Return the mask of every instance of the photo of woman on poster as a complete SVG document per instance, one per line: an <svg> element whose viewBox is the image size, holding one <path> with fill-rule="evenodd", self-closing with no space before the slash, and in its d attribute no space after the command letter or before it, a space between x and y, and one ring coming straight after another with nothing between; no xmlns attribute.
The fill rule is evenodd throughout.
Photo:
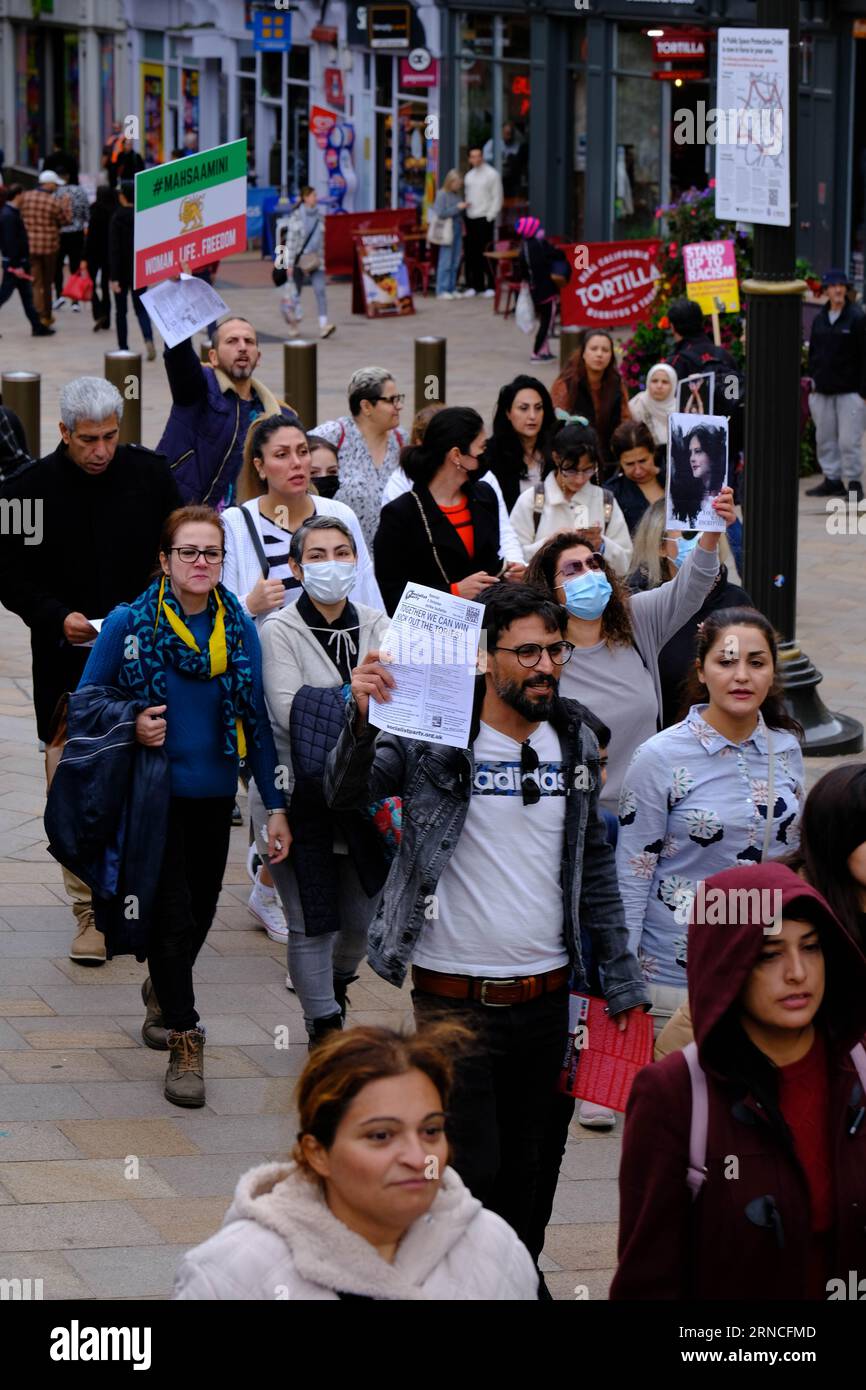
<svg viewBox="0 0 866 1390"><path fill-rule="evenodd" d="M728 468L728 422L724 417L674 413L670 418L668 461L667 526L671 529L710 531L722 529L711 503L726 483Z"/></svg>

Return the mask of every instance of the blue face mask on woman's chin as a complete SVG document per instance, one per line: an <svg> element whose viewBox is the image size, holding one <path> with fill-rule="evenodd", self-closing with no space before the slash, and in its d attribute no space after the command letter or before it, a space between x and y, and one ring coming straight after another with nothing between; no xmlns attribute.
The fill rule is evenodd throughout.
<svg viewBox="0 0 866 1390"><path fill-rule="evenodd" d="M593 622L602 616L612 594L612 588L606 576L600 571L589 571L567 581L563 587L567 611L575 617Z"/></svg>

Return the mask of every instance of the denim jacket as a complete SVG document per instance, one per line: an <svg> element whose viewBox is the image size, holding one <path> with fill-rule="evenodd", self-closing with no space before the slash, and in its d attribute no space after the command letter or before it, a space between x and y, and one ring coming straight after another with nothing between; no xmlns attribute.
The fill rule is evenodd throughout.
<svg viewBox="0 0 866 1390"><path fill-rule="evenodd" d="M354 730L355 704L349 701L346 726L328 760L324 781L326 800L336 809L360 808L386 795L403 797L401 845L387 879L380 906L370 928L368 959L375 972L398 987L402 985L425 922L425 909L465 823L474 774L473 742L477 732L483 686L480 681L469 749L454 749L377 733L368 723L357 737ZM591 933L604 993L613 1015L650 1002L638 963L628 948L623 908L617 884L614 858L598 808L599 761L597 739L581 718L581 706L572 700L557 699L551 723L560 739L567 775L565 842L559 847L566 944L577 987L587 988L580 942L580 919Z"/></svg>

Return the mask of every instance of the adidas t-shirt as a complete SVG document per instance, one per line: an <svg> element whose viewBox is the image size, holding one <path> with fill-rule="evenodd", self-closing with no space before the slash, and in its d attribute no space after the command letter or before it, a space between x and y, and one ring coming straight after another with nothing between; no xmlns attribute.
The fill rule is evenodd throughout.
<svg viewBox="0 0 866 1390"><path fill-rule="evenodd" d="M563 935L563 910L560 867L565 825L565 777L559 738L548 722L542 722L528 740L540 759L536 776L543 793L536 805L523 805L520 768L520 743L482 723L474 746L475 778L465 823L454 851L439 880L412 963L440 972L498 978L547 972L569 963Z"/></svg>

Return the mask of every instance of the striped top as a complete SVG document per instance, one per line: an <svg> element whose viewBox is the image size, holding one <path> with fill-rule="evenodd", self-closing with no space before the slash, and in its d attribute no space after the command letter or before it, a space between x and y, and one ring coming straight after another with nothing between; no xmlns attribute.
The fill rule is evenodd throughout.
<svg viewBox="0 0 866 1390"><path fill-rule="evenodd" d="M474 557L474 531L468 502L464 500L455 505L449 506L439 504L440 509L445 517L455 528L468 554Z"/></svg>
<svg viewBox="0 0 866 1390"><path fill-rule="evenodd" d="M293 533L274 522L259 511L259 531L265 554L269 563L269 578L281 580L286 591L299 589L302 587L289 568L289 548ZM292 594L293 599L298 595Z"/></svg>

